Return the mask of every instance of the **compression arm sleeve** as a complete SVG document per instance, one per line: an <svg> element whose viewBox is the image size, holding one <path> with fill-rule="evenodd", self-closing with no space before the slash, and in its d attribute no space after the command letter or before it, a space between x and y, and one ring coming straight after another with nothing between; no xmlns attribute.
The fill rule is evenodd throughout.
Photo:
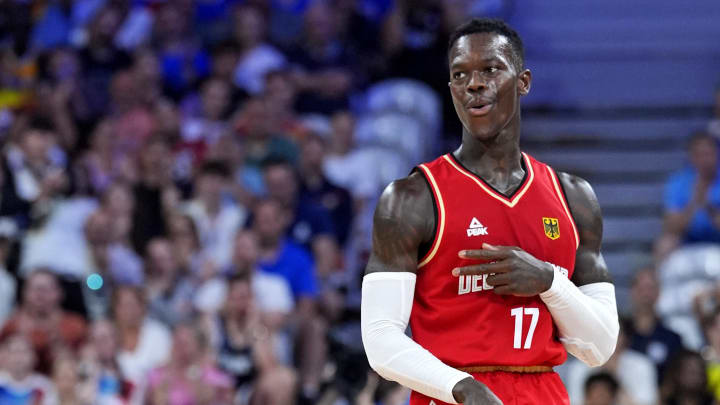
<svg viewBox="0 0 720 405"><path fill-rule="evenodd" d="M602 365L607 361L615 350L619 331L619 326L614 287L611 283L605 282L593 283L578 287L556 268L553 282L550 289L540 294L541 298L547 306L560 333L560 339L567 351L589 366L593 367Z"/></svg>
<svg viewBox="0 0 720 405"><path fill-rule="evenodd" d="M362 339L370 366L383 378L397 382L415 391L451 404L457 404L452 394L453 387L460 381L471 376L443 363L428 351L405 335L412 307L416 278L415 274L408 272L379 272L366 275L363 280L362 289L361 318Z"/></svg>

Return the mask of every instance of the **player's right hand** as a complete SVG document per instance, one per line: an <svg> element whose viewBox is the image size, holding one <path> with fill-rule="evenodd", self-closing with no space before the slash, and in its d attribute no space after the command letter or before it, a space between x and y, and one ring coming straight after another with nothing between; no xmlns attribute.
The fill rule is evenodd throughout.
<svg viewBox="0 0 720 405"><path fill-rule="evenodd" d="M502 401L484 384L470 377L469 377L457 383L453 389L453 396L457 402L466 405L503 405Z"/></svg>

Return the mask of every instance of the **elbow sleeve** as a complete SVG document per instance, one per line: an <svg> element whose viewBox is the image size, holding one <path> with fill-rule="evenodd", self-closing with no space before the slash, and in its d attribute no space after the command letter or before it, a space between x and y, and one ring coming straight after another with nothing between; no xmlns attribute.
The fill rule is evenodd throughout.
<svg viewBox="0 0 720 405"><path fill-rule="evenodd" d="M362 292L361 315L362 338L368 360L372 368L384 378L394 381L423 394L451 404L457 404L452 394L453 387L460 381L470 376L443 363L428 351L405 335L412 307L416 275L408 272L380 272L366 275L363 280Z"/></svg>
<svg viewBox="0 0 720 405"><path fill-rule="evenodd" d="M594 283L578 287L560 272L556 270L551 288L539 295L550 311L560 334L560 340L568 351L589 366L594 367L604 364L614 352L619 334L619 325L614 286L607 282Z"/></svg>

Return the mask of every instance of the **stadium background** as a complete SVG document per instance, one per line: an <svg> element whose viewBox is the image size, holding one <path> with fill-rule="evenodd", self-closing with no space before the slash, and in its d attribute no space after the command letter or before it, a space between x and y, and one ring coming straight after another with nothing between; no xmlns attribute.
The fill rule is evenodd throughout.
<svg viewBox="0 0 720 405"><path fill-rule="evenodd" d="M446 89L446 39L450 28L472 16L501 17L517 28L525 42L527 66L533 71L533 89L524 100L522 148L558 169L581 175L593 184L604 212L604 253L618 290L618 305L624 320L620 349L604 370L588 370L572 360L560 369L575 404L711 403L720 400L720 324L716 322L720 260L718 219L706 238L667 249L656 241L687 236L663 231L663 215L682 209L694 191L692 180L683 187L665 187L672 173L693 174L686 145L693 132L720 136L720 2L706 1L375 0L76 0L0 1L0 144L2 148L0 217L0 404L111 404L126 403L189 404L253 403L362 404L405 404L407 392L369 373L361 350L358 321L359 283L369 248L372 208L385 183L405 175L414 164L454 148L460 131ZM719 179L707 197L710 207L720 205ZM713 142L699 142L700 148L716 151ZM657 327L654 314L672 331Z"/></svg>

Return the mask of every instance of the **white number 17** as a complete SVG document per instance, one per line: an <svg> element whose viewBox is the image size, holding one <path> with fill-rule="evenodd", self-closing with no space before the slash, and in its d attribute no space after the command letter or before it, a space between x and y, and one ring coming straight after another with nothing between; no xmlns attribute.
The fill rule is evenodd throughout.
<svg viewBox="0 0 720 405"><path fill-rule="evenodd" d="M539 308L516 307L511 309L511 316L515 317L515 330L514 335L513 348L517 349L521 348L523 318L523 314L532 316L531 322L525 342L522 348L525 349L530 349L534 332L539 318Z"/></svg>

